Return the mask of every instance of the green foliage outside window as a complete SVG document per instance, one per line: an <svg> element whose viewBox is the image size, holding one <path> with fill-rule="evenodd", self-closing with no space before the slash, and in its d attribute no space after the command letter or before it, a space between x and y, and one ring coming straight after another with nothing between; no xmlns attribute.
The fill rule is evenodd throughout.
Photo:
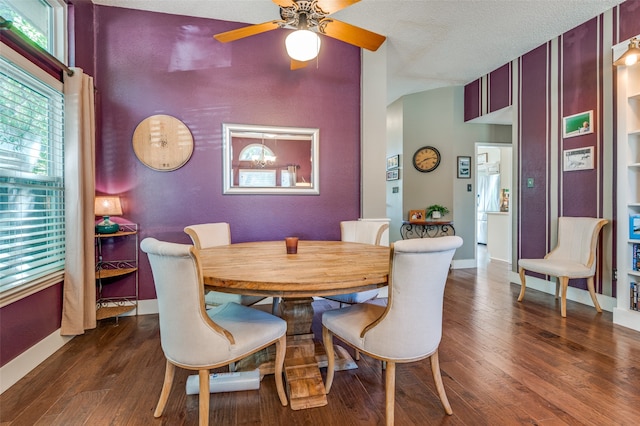
<svg viewBox="0 0 640 426"><path fill-rule="evenodd" d="M47 168L50 136L48 122L48 101L47 97L30 89L24 85L5 75L0 75L0 108L2 112L0 116L0 147L27 154L28 149L39 146L38 161L29 169L24 171L40 175L48 175Z"/></svg>
<svg viewBox="0 0 640 426"><path fill-rule="evenodd" d="M26 19L13 9L9 3L5 0L0 0L0 16L6 20L12 22L12 28L19 31L39 46L50 52L48 36L40 31Z"/></svg>

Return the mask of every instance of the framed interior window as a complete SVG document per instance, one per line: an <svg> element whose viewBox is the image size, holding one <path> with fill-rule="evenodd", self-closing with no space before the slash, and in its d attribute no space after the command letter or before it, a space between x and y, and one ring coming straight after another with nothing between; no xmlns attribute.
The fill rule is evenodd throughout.
<svg viewBox="0 0 640 426"><path fill-rule="evenodd" d="M276 170L272 169L267 170L263 169L239 169L239 186L244 187L276 187Z"/></svg>

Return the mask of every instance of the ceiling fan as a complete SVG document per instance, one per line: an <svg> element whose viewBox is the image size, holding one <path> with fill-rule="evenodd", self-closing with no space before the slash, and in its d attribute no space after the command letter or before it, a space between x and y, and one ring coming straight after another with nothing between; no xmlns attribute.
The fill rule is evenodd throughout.
<svg viewBox="0 0 640 426"><path fill-rule="evenodd" d="M287 51L291 59L291 70L305 67L308 63L317 56L320 46L320 38L316 35L319 33L368 50L376 51L386 39L386 37L353 25L332 18L328 16L361 0L271 0L279 6L281 19L248 26L214 35L215 39L224 43L233 41L279 28L289 28L298 29L287 36L286 44ZM301 52L296 52L296 47L302 48Z"/></svg>

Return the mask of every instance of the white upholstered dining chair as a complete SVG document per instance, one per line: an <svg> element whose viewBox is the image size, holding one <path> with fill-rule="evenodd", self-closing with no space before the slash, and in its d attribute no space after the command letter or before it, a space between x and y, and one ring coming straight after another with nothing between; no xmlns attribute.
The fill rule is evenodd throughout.
<svg viewBox="0 0 640 426"><path fill-rule="evenodd" d="M231 244L231 237L229 224L225 222L218 222L216 223L210 223L191 225L184 228L184 232L190 236L194 245L198 250L218 246ZM217 306L229 302L234 302L242 305L249 306L254 304L266 298L265 297L236 294L214 291L207 291L205 295L205 304L208 306Z"/></svg>
<svg viewBox="0 0 640 426"><path fill-rule="evenodd" d="M378 245L389 246L389 223L383 220L361 220L354 221L344 221L340 222L341 234L341 241ZM379 293L379 289L374 289L367 291L345 294L326 296L324 298L334 301L339 302L341 307L344 304L350 304L363 303L377 297Z"/></svg>
<svg viewBox="0 0 640 426"><path fill-rule="evenodd" d="M594 278L597 264L596 259L598 238L601 230L609 221L605 219L586 217L558 217L558 235L556 247L552 250L542 259L519 259L518 264L521 283L521 289L517 302L523 301L526 289L526 271L557 277L555 296L557 300L561 288L561 316L566 318L566 296L569 279L586 278L588 290L597 312L602 312L595 293Z"/></svg>
<svg viewBox="0 0 640 426"><path fill-rule="evenodd" d="M176 367L198 371L199 381L199 425L207 425L209 418L209 369L226 366L271 345L276 344L275 381L278 394L283 407L288 403L284 389L282 376L286 345L286 321L267 313L231 302L205 311L203 298L201 269L196 250L190 245L162 242L152 238L145 238L141 243L141 250L147 253L151 267L158 301L161 346L166 358L165 377L159 400L154 413L156 418L162 415L171 390Z"/></svg>
<svg viewBox="0 0 640 426"><path fill-rule="evenodd" d="M326 311L322 317L324 346L327 352L328 363L325 388L328 395L334 378L335 358L333 344L333 335L361 353L386 362L385 392L386 396L385 410L386 424L391 426L394 422L395 384L396 363L409 363L430 357L431 369L437 392L447 415L453 413L446 395L439 368L438 348L442 334L443 297L450 264L456 249L462 245L462 239L456 235L438 238L413 239L397 241L391 245L388 302L386 307L367 303L353 305L345 308Z"/></svg>

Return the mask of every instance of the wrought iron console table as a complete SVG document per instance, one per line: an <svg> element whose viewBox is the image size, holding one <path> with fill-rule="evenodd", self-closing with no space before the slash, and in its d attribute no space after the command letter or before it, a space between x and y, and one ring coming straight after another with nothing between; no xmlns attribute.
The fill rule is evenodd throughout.
<svg viewBox="0 0 640 426"><path fill-rule="evenodd" d="M455 229L453 226L453 222L449 221L403 221L400 231L402 239L419 238L429 238L440 237L450 235L455 235Z"/></svg>

